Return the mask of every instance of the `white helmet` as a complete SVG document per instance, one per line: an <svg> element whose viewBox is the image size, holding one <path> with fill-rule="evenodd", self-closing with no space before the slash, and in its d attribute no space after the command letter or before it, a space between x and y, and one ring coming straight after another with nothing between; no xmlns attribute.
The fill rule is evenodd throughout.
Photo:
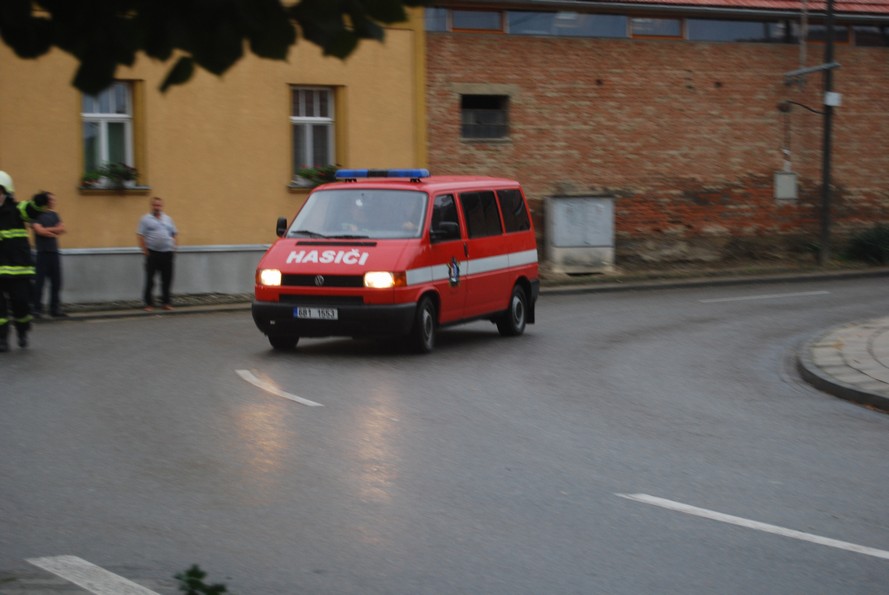
<svg viewBox="0 0 889 595"><path fill-rule="evenodd" d="M13 194L15 190L13 181L10 175L4 171L0 170L0 187L4 188L7 194Z"/></svg>

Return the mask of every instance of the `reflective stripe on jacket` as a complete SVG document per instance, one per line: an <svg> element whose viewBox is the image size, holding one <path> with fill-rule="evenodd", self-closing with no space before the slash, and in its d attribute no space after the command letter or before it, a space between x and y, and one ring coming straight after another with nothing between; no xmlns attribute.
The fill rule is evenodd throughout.
<svg viewBox="0 0 889 595"><path fill-rule="evenodd" d="M11 278L21 278L33 276L35 272L34 267L26 222L32 222L42 210L31 202L27 201L18 203L8 196L0 206L0 277Z"/></svg>

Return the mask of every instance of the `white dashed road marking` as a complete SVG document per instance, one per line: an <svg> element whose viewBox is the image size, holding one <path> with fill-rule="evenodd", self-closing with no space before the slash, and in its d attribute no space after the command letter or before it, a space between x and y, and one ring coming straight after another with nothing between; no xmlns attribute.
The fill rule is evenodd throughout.
<svg viewBox="0 0 889 595"><path fill-rule="evenodd" d="M889 551L864 546L785 528L778 526L729 515L645 494L615 494L620 497L688 514L782 536L826 546L861 554L889 560Z"/></svg>
<svg viewBox="0 0 889 595"><path fill-rule="evenodd" d="M322 404L306 399L300 397L283 391L269 382L261 380L248 370L236 370L236 372L242 379L265 391L280 397L308 406L318 407L323 406Z"/></svg>
<svg viewBox="0 0 889 595"><path fill-rule="evenodd" d="M79 586L93 594L100 595L158 595L157 593L75 556L65 555L52 557L32 558L26 561Z"/></svg>
<svg viewBox="0 0 889 595"><path fill-rule="evenodd" d="M830 293L829 291L813 291L809 292L804 292L777 294L766 294L750 296L744 296L725 298L704 299L699 301L699 303L712 303L738 301L756 300L773 299L795 297L803 297L821 295L826 295Z"/></svg>

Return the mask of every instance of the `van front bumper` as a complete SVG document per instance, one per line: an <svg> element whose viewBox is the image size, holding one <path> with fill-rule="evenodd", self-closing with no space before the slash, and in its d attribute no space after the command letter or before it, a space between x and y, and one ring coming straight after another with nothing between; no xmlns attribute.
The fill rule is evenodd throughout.
<svg viewBox="0 0 889 595"><path fill-rule="evenodd" d="M351 336L395 336L408 334L413 326L416 304L412 303L385 305L336 305L337 320L300 319L294 316L295 305L286 303L255 301L252 304L252 315L257 328L265 334L304 337Z"/></svg>

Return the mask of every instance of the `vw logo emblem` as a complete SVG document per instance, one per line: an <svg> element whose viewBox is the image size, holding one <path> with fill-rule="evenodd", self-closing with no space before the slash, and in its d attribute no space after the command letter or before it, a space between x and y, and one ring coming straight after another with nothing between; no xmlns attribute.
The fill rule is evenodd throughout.
<svg viewBox="0 0 889 595"><path fill-rule="evenodd" d="M319 287L324 285L325 280L323 276L321 275L316 275L314 279L314 284Z"/></svg>

